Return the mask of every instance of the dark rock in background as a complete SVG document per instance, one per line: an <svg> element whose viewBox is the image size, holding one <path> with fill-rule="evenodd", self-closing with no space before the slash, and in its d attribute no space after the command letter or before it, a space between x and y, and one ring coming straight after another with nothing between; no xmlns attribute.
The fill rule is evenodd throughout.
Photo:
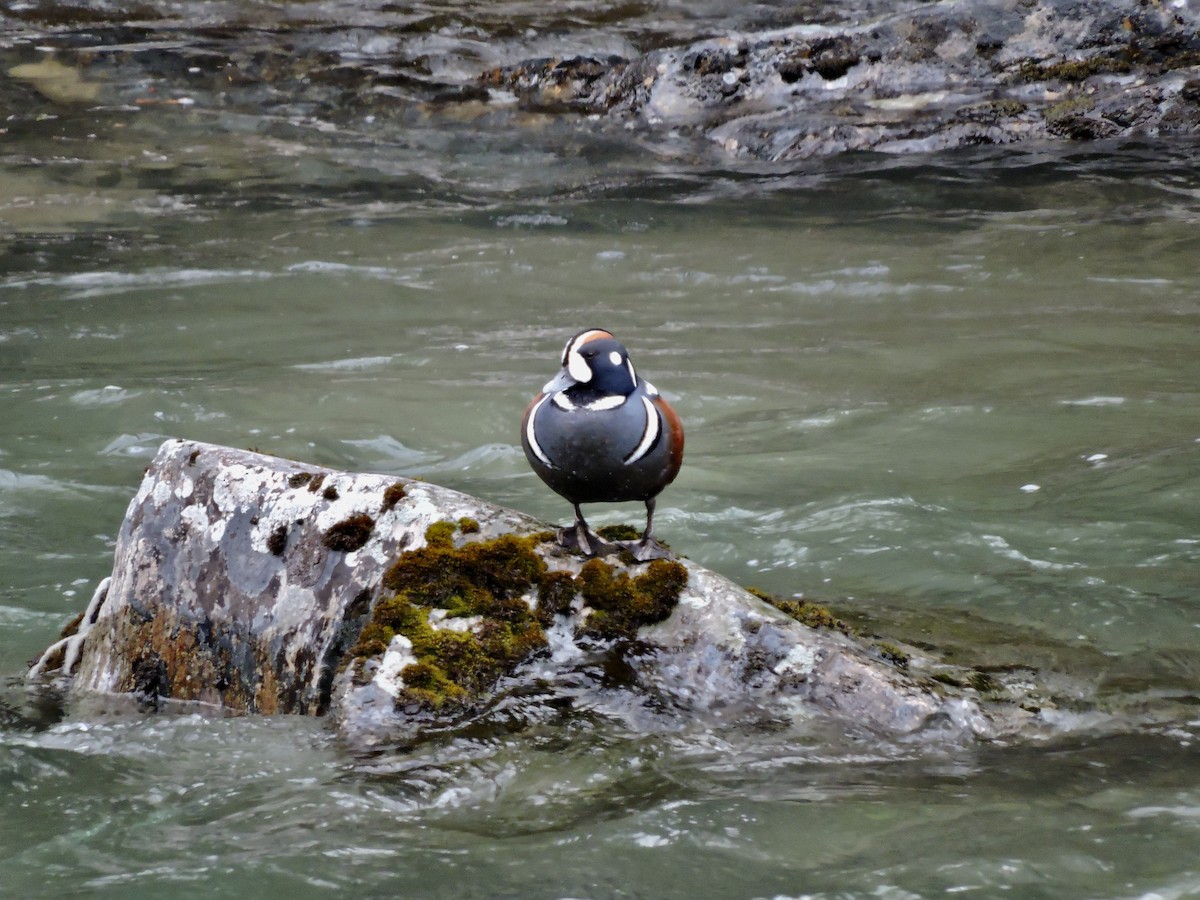
<svg viewBox="0 0 1200 900"><path fill-rule="evenodd" d="M0 104L15 127L52 109L104 108L106 117L125 106L187 105L190 109L281 116L294 123L400 125L428 117L474 121L481 130L532 125L524 115L587 115L597 131L624 135L631 127L648 148L671 154L682 137L728 161L783 162L856 150L905 153L1034 140L1158 139L1200 132L1196 84L1200 81L1200 15L1184 0L966 0L960 2L885 4L856 0L847 3L769 4L681 14L668 4L611 7L599 2L563 16L553 10L455 6L451 11L363 3L357 6L305 4L302 12L272 7L247 8L234 22L206 4L143 4L127 9L88 4L24 4L0 14L7 77L0 80Z"/></svg>
<svg viewBox="0 0 1200 900"><path fill-rule="evenodd" d="M1200 70L1200 44L1195 17L1181 4L1151 3L972 0L907 8L873 22L847 25L801 25L765 32L728 35L627 60L601 62L591 59L533 61L487 73L484 84L507 84L527 107L542 110L566 108L587 112L630 116L655 129L687 129L701 133L732 155L780 162L850 150L919 152L1038 139L1090 140L1140 135L1160 137L1200 132L1200 110L1189 87Z"/></svg>

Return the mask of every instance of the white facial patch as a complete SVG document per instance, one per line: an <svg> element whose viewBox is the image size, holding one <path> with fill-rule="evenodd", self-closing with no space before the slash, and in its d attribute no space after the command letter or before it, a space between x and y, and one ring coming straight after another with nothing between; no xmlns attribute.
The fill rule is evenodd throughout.
<svg viewBox="0 0 1200 900"><path fill-rule="evenodd" d="M609 356L609 360L614 367L620 366L622 361L622 357L620 353L616 351L612 351Z"/></svg>
<svg viewBox="0 0 1200 900"><path fill-rule="evenodd" d="M590 381L593 374L590 367L579 352L579 348L585 343L594 338L600 336L612 337L608 332L597 329L593 329L580 334L568 342L564 349L562 364L567 370L571 377L580 383L586 383Z"/></svg>
<svg viewBox="0 0 1200 900"><path fill-rule="evenodd" d="M570 375L579 383L587 383L592 379L593 375L591 368L581 354L576 350L572 349L568 354L567 359L567 368Z"/></svg>
<svg viewBox="0 0 1200 900"><path fill-rule="evenodd" d="M626 364L629 372L632 384L636 386L637 382L637 378L635 370L631 360L626 360Z"/></svg>

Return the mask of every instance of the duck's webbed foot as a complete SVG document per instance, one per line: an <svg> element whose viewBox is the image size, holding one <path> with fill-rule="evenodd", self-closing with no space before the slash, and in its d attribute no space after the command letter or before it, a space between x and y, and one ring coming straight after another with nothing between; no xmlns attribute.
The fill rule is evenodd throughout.
<svg viewBox="0 0 1200 900"><path fill-rule="evenodd" d="M583 554L587 556L605 556L620 549L617 544L606 541L590 529L576 525L560 529L557 533L557 543L565 549Z"/></svg>
<svg viewBox="0 0 1200 900"><path fill-rule="evenodd" d="M626 541L620 542L622 547L628 551L637 562L646 562L658 559L674 560L677 556L669 549L651 536L644 536L640 539L635 541Z"/></svg>
<svg viewBox="0 0 1200 900"><path fill-rule="evenodd" d="M652 536L653 522L656 505L656 500L652 497L645 501L647 513L647 521L645 530L639 540L622 542L622 546L639 562L646 562L658 559L675 560L675 554Z"/></svg>
<svg viewBox="0 0 1200 900"><path fill-rule="evenodd" d="M607 541L591 530L584 519L577 504L575 507L576 517L574 525L558 530L556 538L559 545L565 549L593 557L609 555L619 550L621 545Z"/></svg>

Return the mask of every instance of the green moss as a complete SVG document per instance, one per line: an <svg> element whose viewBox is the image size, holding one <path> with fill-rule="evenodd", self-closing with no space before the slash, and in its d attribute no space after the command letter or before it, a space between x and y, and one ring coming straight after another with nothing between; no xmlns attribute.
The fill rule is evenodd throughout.
<svg viewBox="0 0 1200 900"><path fill-rule="evenodd" d="M1026 104L1014 99L1003 98L963 107L958 113L959 118L969 121L982 123L988 125L995 125L1020 115L1027 110Z"/></svg>
<svg viewBox="0 0 1200 900"><path fill-rule="evenodd" d="M480 526L477 520L468 517L464 517L459 519L458 524L459 530L463 535L480 532Z"/></svg>
<svg viewBox="0 0 1200 900"><path fill-rule="evenodd" d="M1031 59L1021 63L1018 70L1020 77L1027 82L1038 82L1054 80L1081 82L1094 75L1108 73L1128 73L1132 68L1131 62L1126 59L1100 56L1082 60L1068 60L1052 63L1040 63Z"/></svg>
<svg viewBox="0 0 1200 900"><path fill-rule="evenodd" d="M1089 112L1094 107L1094 101L1089 97L1082 94L1074 94L1046 108L1043 114L1046 121L1050 123L1058 123L1077 115Z"/></svg>
<svg viewBox="0 0 1200 900"><path fill-rule="evenodd" d="M956 688L962 688L966 686L962 680L947 672L937 672L930 676L931 680L940 684Z"/></svg>
<svg viewBox="0 0 1200 900"><path fill-rule="evenodd" d="M395 482L385 489L381 506L381 513L386 513L395 507L406 495L406 490L405 485L401 482Z"/></svg>
<svg viewBox="0 0 1200 900"><path fill-rule="evenodd" d="M632 579L626 572L617 573L612 566L599 559L593 559L585 563L577 579L584 602L593 610L582 633L604 638L633 638L640 627L662 621L672 612L688 579L687 568L675 561L657 560L651 562L644 573Z"/></svg>
<svg viewBox="0 0 1200 900"><path fill-rule="evenodd" d="M533 552L531 540L509 534L489 541L469 543L458 549L453 545L454 522L438 522L426 529L426 547L404 554L384 575L384 586L393 591L416 593L428 606L443 606L451 597L467 598L474 605L489 596L502 601L518 596L537 583L546 572L545 563ZM489 609L481 608L477 612L488 613Z"/></svg>
<svg viewBox="0 0 1200 900"><path fill-rule="evenodd" d="M819 629L836 630L848 636L856 636L856 630L847 622L839 618L827 607L804 600L779 598L754 587L747 587L748 592L778 609L795 620L811 628Z"/></svg>
<svg viewBox="0 0 1200 900"><path fill-rule="evenodd" d="M539 583L538 594L537 617L540 624L544 627L550 627L556 616L568 614L573 598L579 593L579 587L574 577L567 572L548 572Z"/></svg>
<svg viewBox="0 0 1200 900"><path fill-rule="evenodd" d="M976 669L968 673L967 678L967 685L976 691L982 694L999 692L1003 690L1003 686L995 678L983 671Z"/></svg>
<svg viewBox="0 0 1200 900"><path fill-rule="evenodd" d="M438 667L425 663L415 663L404 668L400 673L405 686L406 701L410 703L414 702L426 708L439 708L447 703L461 703L466 697L466 691L445 676L444 671Z"/></svg>
<svg viewBox="0 0 1200 900"><path fill-rule="evenodd" d="M354 659L381 655L398 633L409 640L418 662L403 670L404 690L397 703L433 710L466 708L527 657L546 646L545 631L522 596L548 579L545 563L533 552L534 540L510 535L454 547L455 522L436 522L425 531L426 545L402 555L384 575L384 586L395 595L378 603L350 655ZM434 628L428 621L432 609L446 610L446 619L479 616L480 624L467 631Z"/></svg>
<svg viewBox="0 0 1200 900"><path fill-rule="evenodd" d="M376 523L372 517L364 513L358 513L347 518L330 527L323 537L323 543L331 550L342 552L352 552L358 550L367 543Z"/></svg>
<svg viewBox="0 0 1200 900"><path fill-rule="evenodd" d="M598 535L608 541L636 540L641 537L641 532L634 526L627 524L616 524L601 527L597 531Z"/></svg>
<svg viewBox="0 0 1200 900"><path fill-rule="evenodd" d="M452 545L453 541L453 535L456 530L455 523L447 521L440 521L434 523L427 527L424 536L427 545Z"/></svg>
<svg viewBox="0 0 1200 900"><path fill-rule="evenodd" d="M873 646L882 658L902 669L907 669L910 662L910 658L908 654L896 645L889 642L878 642Z"/></svg>
<svg viewBox="0 0 1200 900"><path fill-rule="evenodd" d="M999 99L987 105L996 116L1002 118L1009 118L1017 116L1024 112L1027 108L1026 104L1014 99Z"/></svg>

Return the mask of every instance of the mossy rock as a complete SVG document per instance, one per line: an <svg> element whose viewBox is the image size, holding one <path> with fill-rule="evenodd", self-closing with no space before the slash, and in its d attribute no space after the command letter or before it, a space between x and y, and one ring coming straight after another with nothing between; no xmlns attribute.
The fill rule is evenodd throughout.
<svg viewBox="0 0 1200 900"><path fill-rule="evenodd" d="M547 572L539 584L537 615L539 622L545 627L552 625L556 617L569 614L572 602L579 593L579 587L575 578L568 571Z"/></svg>
<svg viewBox="0 0 1200 900"><path fill-rule="evenodd" d="M833 630L838 631L847 636L853 637L857 635L856 629L847 622L837 617L828 607L805 600L780 598L753 587L747 587L748 592L778 609L793 619L811 628Z"/></svg>
<svg viewBox="0 0 1200 900"><path fill-rule="evenodd" d="M586 562L577 578L566 571L550 571L535 549L546 537L542 532L524 537L508 534L488 540L460 538L477 533L479 525L471 519L435 522L426 529L424 546L402 554L386 572L382 583L390 595L377 602L347 660L365 660L383 656L398 634L407 639L417 660L399 673L404 684L396 704L445 714L469 708L493 690L498 681L548 645L545 632L559 616L569 615L577 596L592 610L576 635L603 639L631 639L640 627L665 620L673 610L688 580L688 569L676 561L655 560L635 577L598 558ZM357 678L370 679L368 670L359 668ZM536 592L536 609L531 608L527 598Z"/></svg>
<svg viewBox="0 0 1200 900"><path fill-rule="evenodd" d="M642 574L632 578L625 572L617 572L612 566L600 559L592 559L585 563L577 579L584 602L593 610L583 630L584 634L602 638L632 638L640 627L664 621L673 611L688 580L687 568L675 561L653 560Z"/></svg>
<svg viewBox="0 0 1200 900"><path fill-rule="evenodd" d="M883 659L902 669L908 669L911 659L908 653L894 643L885 641L875 642L873 648L879 655Z"/></svg>
<svg viewBox="0 0 1200 900"><path fill-rule="evenodd" d="M597 531L598 535L608 541L621 541L636 540L641 537L641 533L635 526L628 524L615 524L600 527Z"/></svg>
<svg viewBox="0 0 1200 900"><path fill-rule="evenodd" d="M456 546L453 539L456 531L474 532L470 520L458 523L438 521L425 530L426 546L404 553L384 575L384 586L395 595L378 602L349 657L366 659L382 655L397 634L407 638L418 661L400 672L405 687L397 702L434 710L470 706L527 657L547 646L542 624L522 596L541 584L547 574L545 562L533 552L534 540L510 535ZM446 611L444 620L480 618L461 630L430 624L430 614L434 609Z"/></svg>
<svg viewBox="0 0 1200 900"><path fill-rule="evenodd" d="M1129 59L1107 56L1095 56L1090 58L1077 60L1064 60L1056 62L1041 62L1034 60L1026 60L1019 65L1018 72L1023 81L1032 83L1056 80L1078 83L1098 74L1122 74L1130 72L1133 68Z"/></svg>

